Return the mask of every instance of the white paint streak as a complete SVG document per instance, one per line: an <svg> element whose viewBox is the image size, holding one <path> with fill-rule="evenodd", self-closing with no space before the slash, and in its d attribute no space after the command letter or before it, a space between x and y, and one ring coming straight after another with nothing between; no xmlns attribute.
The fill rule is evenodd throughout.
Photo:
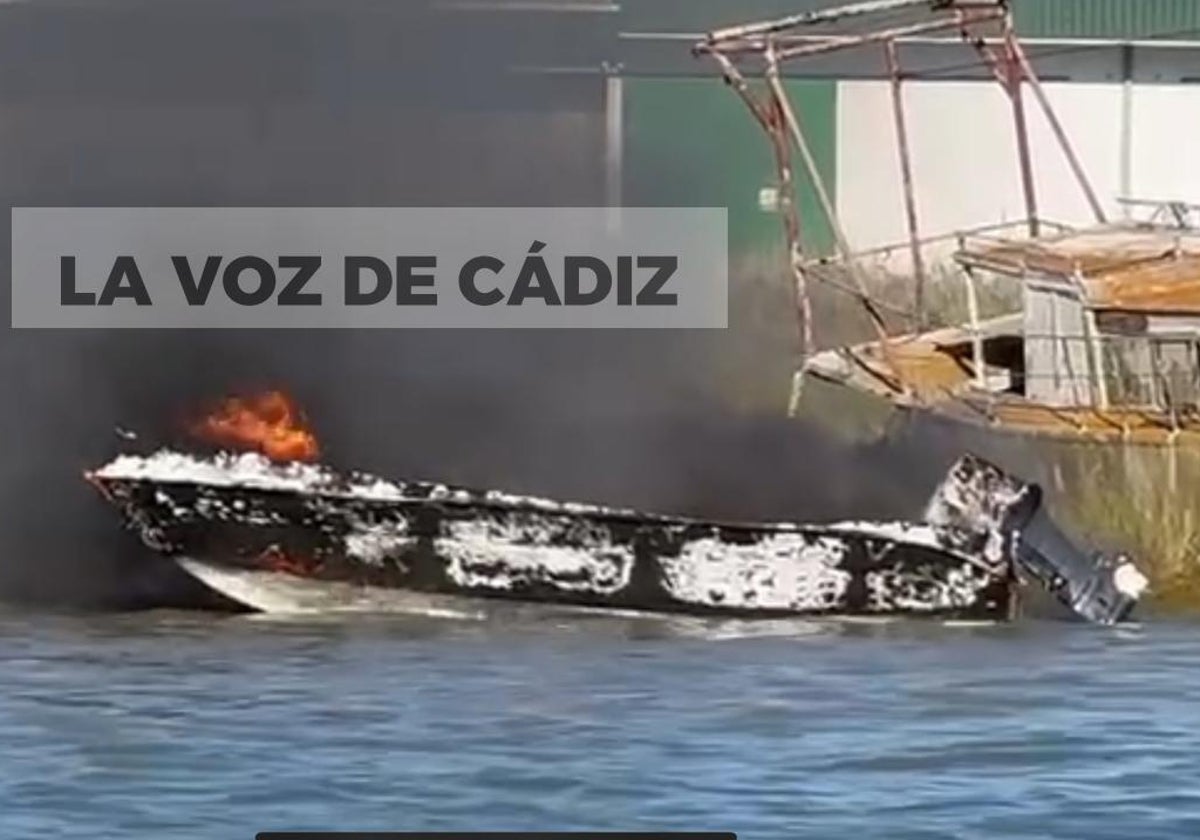
<svg viewBox="0 0 1200 840"><path fill-rule="evenodd" d="M838 606L851 576L837 567L846 552L846 544L835 538L813 538L798 534L780 534L739 545L708 538L690 541L684 545L678 557L661 558L667 590L676 598L686 603L737 608L790 609L828 609Z"/></svg>
<svg viewBox="0 0 1200 840"><path fill-rule="evenodd" d="M544 583L561 590L611 595L628 585L634 562L633 548L614 544L605 528L598 526L572 528L568 545L552 544L551 537L565 537L543 526L522 527L506 522L468 520L446 523L443 535L434 540L434 551L448 560L447 574L457 585L473 588L480 587L508 591L525 584Z"/></svg>
<svg viewBox="0 0 1200 840"><path fill-rule="evenodd" d="M402 488L385 480L365 475L346 478L326 468L294 462L276 463L257 453L230 454L224 453L208 458L166 450L162 450L149 457L122 455L93 473L99 479L145 480L168 483L193 483L224 487L235 487L302 492L321 492L331 495L391 501L405 498Z"/></svg>
<svg viewBox="0 0 1200 840"><path fill-rule="evenodd" d="M526 507L544 511L584 515L625 515L647 517L627 510L573 502L562 503L540 497L519 495L497 491L488 491L475 496L467 490L440 484L432 486L427 495L406 492L405 486L371 475L359 473L344 475L322 466L295 462L276 463L257 453L222 453L206 458L164 449L150 456L121 455L92 473L96 478L115 480L141 480L168 483L189 483L221 487L235 487L317 494L340 498L358 498L374 501L396 501L415 499L466 504L476 501L499 507Z"/></svg>
<svg viewBox="0 0 1200 840"><path fill-rule="evenodd" d="M994 579L967 562L956 568L939 569L936 574L923 574L913 571L901 573L894 570L871 572L866 575L869 603L872 609L882 611L899 609L913 611L947 610L966 607L978 600L978 592Z"/></svg>
<svg viewBox="0 0 1200 840"><path fill-rule="evenodd" d="M562 512L573 514L617 514L638 516L642 518L647 516L627 509L611 508L576 502L560 502L542 497L522 495L490 489L483 494L483 500L488 503L509 507L529 507L545 511Z"/></svg>
<svg viewBox="0 0 1200 840"><path fill-rule="evenodd" d="M930 525L899 522L883 522L851 521L834 523L826 526L829 530L850 534L874 537L941 550L946 550L936 529Z"/></svg>
<svg viewBox="0 0 1200 840"><path fill-rule="evenodd" d="M397 521L368 525L359 525L344 537L345 554L368 564L379 565L388 557L395 557L406 548L414 544L416 540L408 534L406 521Z"/></svg>

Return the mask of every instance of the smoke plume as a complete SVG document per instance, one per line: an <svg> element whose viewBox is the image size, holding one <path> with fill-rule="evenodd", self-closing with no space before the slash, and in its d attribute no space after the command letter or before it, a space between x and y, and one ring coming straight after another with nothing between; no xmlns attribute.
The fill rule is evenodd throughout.
<svg viewBox="0 0 1200 840"><path fill-rule="evenodd" d="M911 448L854 449L779 416L787 381L775 375L781 401L774 412L734 410L715 372L738 335L681 331L646 332L32 331L7 329L0 350L5 399L0 406L0 597L27 603L122 607L205 603L197 586L139 546L79 475L128 445L112 428L135 429L146 442L177 442L188 419L215 398L238 391L281 386L306 409L329 461L398 478L425 478L673 512L745 519L811 519L912 514L952 453L937 457ZM588 205L604 201L602 79L597 73L528 73L529 66L598 67L604 31L582 14L436 12L415 3L181 2L44 3L4 10L0 33L0 188L10 206L170 206Z"/></svg>

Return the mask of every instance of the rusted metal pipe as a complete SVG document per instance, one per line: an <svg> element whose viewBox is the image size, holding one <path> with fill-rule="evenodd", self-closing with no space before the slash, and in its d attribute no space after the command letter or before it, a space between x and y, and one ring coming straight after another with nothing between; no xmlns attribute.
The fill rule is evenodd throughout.
<svg viewBox="0 0 1200 840"><path fill-rule="evenodd" d="M783 222L787 243L789 267L793 281L794 299L797 315L800 347L798 352L800 369L814 347L811 301L808 293L806 273L802 258L800 221L796 205L793 173L791 167L789 145L783 133L782 116L777 107L770 111L751 92L745 78L727 56L717 53L713 55L720 65L727 84L735 91L767 135L771 143L779 181L780 196L786 202ZM798 402L798 389L794 388L791 403ZM788 413L794 413L794 409L790 404Z"/></svg>
<svg viewBox="0 0 1200 840"><path fill-rule="evenodd" d="M975 283L976 279L975 274L969 267L964 267L963 273L968 307L975 385L982 390L986 387L985 363L982 332L980 326L980 317Z"/></svg>
<svg viewBox="0 0 1200 840"><path fill-rule="evenodd" d="M905 207L910 239L910 248L915 281L914 302L918 329L923 330L926 325L926 317L924 296L926 279L922 255L914 182L903 101L901 70L895 40L890 40L885 43L885 51L891 82L893 109L900 161Z"/></svg>
<svg viewBox="0 0 1200 840"><path fill-rule="evenodd" d="M764 21L728 27L710 32L706 39L710 43L770 34L801 26L815 25L830 23L849 18L919 6L924 6L933 10L946 4L937 0L868 0L826 9L815 10ZM997 0L990 0L986 5L997 5Z"/></svg>
<svg viewBox="0 0 1200 840"><path fill-rule="evenodd" d="M1006 88L1011 104L1016 135L1018 156L1029 234L1033 238L1037 238L1040 234L1038 221L1036 192L1032 168L1032 162L1021 86L1023 70L1012 48L1014 40L1012 36L1011 19L1005 19L1004 71L1007 80Z"/></svg>
<svg viewBox="0 0 1200 840"><path fill-rule="evenodd" d="M1107 220L1106 215L1068 138L1025 52L1009 26L1006 31L1007 48L1015 60L1024 79L1028 81L1076 179L1089 204L1097 222L1104 224Z"/></svg>
<svg viewBox="0 0 1200 840"><path fill-rule="evenodd" d="M800 366L815 347L811 301L807 284L807 273L803 265L802 233L792 170L789 143L780 126L771 132L771 141L780 181L778 199L780 206L788 253L788 264L792 276L795 299L800 323L801 346L799 356Z"/></svg>
<svg viewBox="0 0 1200 840"><path fill-rule="evenodd" d="M1003 237L985 236L985 234L998 232L1026 224L1024 221L1005 221L966 228L942 234L924 237L918 242L922 247L961 238L967 235L973 236L978 239L996 242L1006 242ZM860 259L880 255L886 255L908 245L906 241L856 251L856 257ZM1057 232L1068 233L1076 230L1073 226L1042 218L1039 223L1045 228L1051 228ZM829 264L829 257L819 257L808 260L806 264L819 266Z"/></svg>
<svg viewBox="0 0 1200 840"><path fill-rule="evenodd" d="M952 16L936 21L921 23L868 33L849 40L838 39L827 43L812 43L785 48L778 51L777 59L784 60L806 57L856 46L885 42L892 40L949 29L962 28L969 28L976 25L1003 19L1003 14L994 12L967 13L956 10Z"/></svg>
<svg viewBox="0 0 1200 840"><path fill-rule="evenodd" d="M765 75L769 88L790 132L792 140L798 149L823 212L834 236L838 249L858 288L862 303L876 331L882 354L899 379L903 380L902 373L895 362L890 346L886 323L873 301L858 267L846 236L807 141L788 99L780 78L778 61L773 49L769 48L766 54L767 67ZM802 255L796 253L792 256L798 266Z"/></svg>
<svg viewBox="0 0 1200 840"><path fill-rule="evenodd" d="M769 116L752 94L744 77L728 57L718 52L712 55L721 67L725 81L735 92L747 107L755 119L764 130L770 131Z"/></svg>
<svg viewBox="0 0 1200 840"><path fill-rule="evenodd" d="M810 147L791 106L781 81L777 57L773 51L769 49L766 56L767 66L765 75L768 87L771 92L800 155L826 220L829 225L840 253L848 262L853 255L845 234L842 229L833 204Z"/></svg>

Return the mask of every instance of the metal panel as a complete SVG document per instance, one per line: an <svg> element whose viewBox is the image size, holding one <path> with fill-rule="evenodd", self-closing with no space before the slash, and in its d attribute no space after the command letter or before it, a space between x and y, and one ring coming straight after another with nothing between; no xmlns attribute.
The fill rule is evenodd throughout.
<svg viewBox="0 0 1200 840"><path fill-rule="evenodd" d="M1053 404L1057 399L1057 387L1054 376L1054 340L1053 305L1054 293L1027 284L1025 288L1024 310L1025 314L1026 397L1035 402Z"/></svg>
<svg viewBox="0 0 1200 840"><path fill-rule="evenodd" d="M1083 309L1077 297L1034 284L1027 284L1025 295L1026 396L1033 401L1055 406L1079 406L1094 404L1092 365Z"/></svg>
<svg viewBox="0 0 1200 840"><path fill-rule="evenodd" d="M1013 0L1018 33L1024 38L1044 40L1028 47L1043 80L1119 81L1131 69L1136 80L1154 82L1194 81L1200 78L1200 65L1192 50L1141 45L1130 68L1117 42L1129 40L1173 42L1200 40L1200 0ZM689 49L697 34L734 22L772 17L829 6L830 0L623 0L618 18L617 60L627 73L650 75L698 75L706 71L691 59ZM903 45L904 69L913 78L991 78L989 69L980 65L972 52L954 38L920 40ZM826 78L886 78L880 49L866 49L816 58L802 67L804 76ZM1061 42L1089 38L1087 46L1072 46ZM784 66L784 74L799 74L797 68ZM1112 38L1112 47L1097 41Z"/></svg>
<svg viewBox="0 0 1200 840"><path fill-rule="evenodd" d="M1196 0L1014 0L1014 10L1018 32L1025 37L1142 39L1189 40L1200 38L1200 2Z"/></svg>
<svg viewBox="0 0 1200 840"><path fill-rule="evenodd" d="M1055 364L1058 375L1060 405L1093 405L1091 364L1087 334L1084 323L1084 311L1077 297L1057 293L1054 297L1056 335L1060 338L1056 343Z"/></svg>
<svg viewBox="0 0 1200 840"><path fill-rule="evenodd" d="M1200 38L1200 0L1012 0L1018 30L1024 37L1133 39L1181 33L1179 39ZM733 22L772 17L826 7L834 4L829 0L684 0L623 0L620 14L622 31L665 32L703 32Z"/></svg>

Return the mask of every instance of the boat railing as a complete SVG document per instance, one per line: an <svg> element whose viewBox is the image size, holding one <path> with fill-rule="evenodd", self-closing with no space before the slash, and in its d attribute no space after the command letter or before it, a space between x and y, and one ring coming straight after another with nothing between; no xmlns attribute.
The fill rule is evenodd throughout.
<svg viewBox="0 0 1200 840"><path fill-rule="evenodd" d="M1183 230L1194 230L1200 227L1200 205L1176 199L1150 199L1130 197L1118 197L1116 201L1129 211L1141 209L1151 211L1145 222L1151 224L1168 224Z"/></svg>
<svg viewBox="0 0 1200 840"><path fill-rule="evenodd" d="M1022 219L955 229L951 231L921 238L914 244L923 249L939 245L957 244L960 248L964 242L971 240L987 241L995 244L1002 244L1015 241L1000 234L1015 230L1028 228L1028 220ZM809 269L827 266L844 265L848 262L860 262L876 258L885 258L911 250L913 244L909 239L853 251L847 255L835 253L811 257L802 261L802 266ZM1065 234L1075 232L1078 227L1051 219L1039 218L1038 223L1040 236Z"/></svg>
<svg viewBox="0 0 1200 840"><path fill-rule="evenodd" d="M1193 415L1200 411L1200 338L1192 336L1111 335L1091 333L1069 334L1023 333L1023 367L1015 372L1010 386L1017 386L1029 402L1067 406L1107 409L1114 407ZM977 371L977 383L986 377L986 370ZM1031 370L1029 362L1035 359L1035 365Z"/></svg>

